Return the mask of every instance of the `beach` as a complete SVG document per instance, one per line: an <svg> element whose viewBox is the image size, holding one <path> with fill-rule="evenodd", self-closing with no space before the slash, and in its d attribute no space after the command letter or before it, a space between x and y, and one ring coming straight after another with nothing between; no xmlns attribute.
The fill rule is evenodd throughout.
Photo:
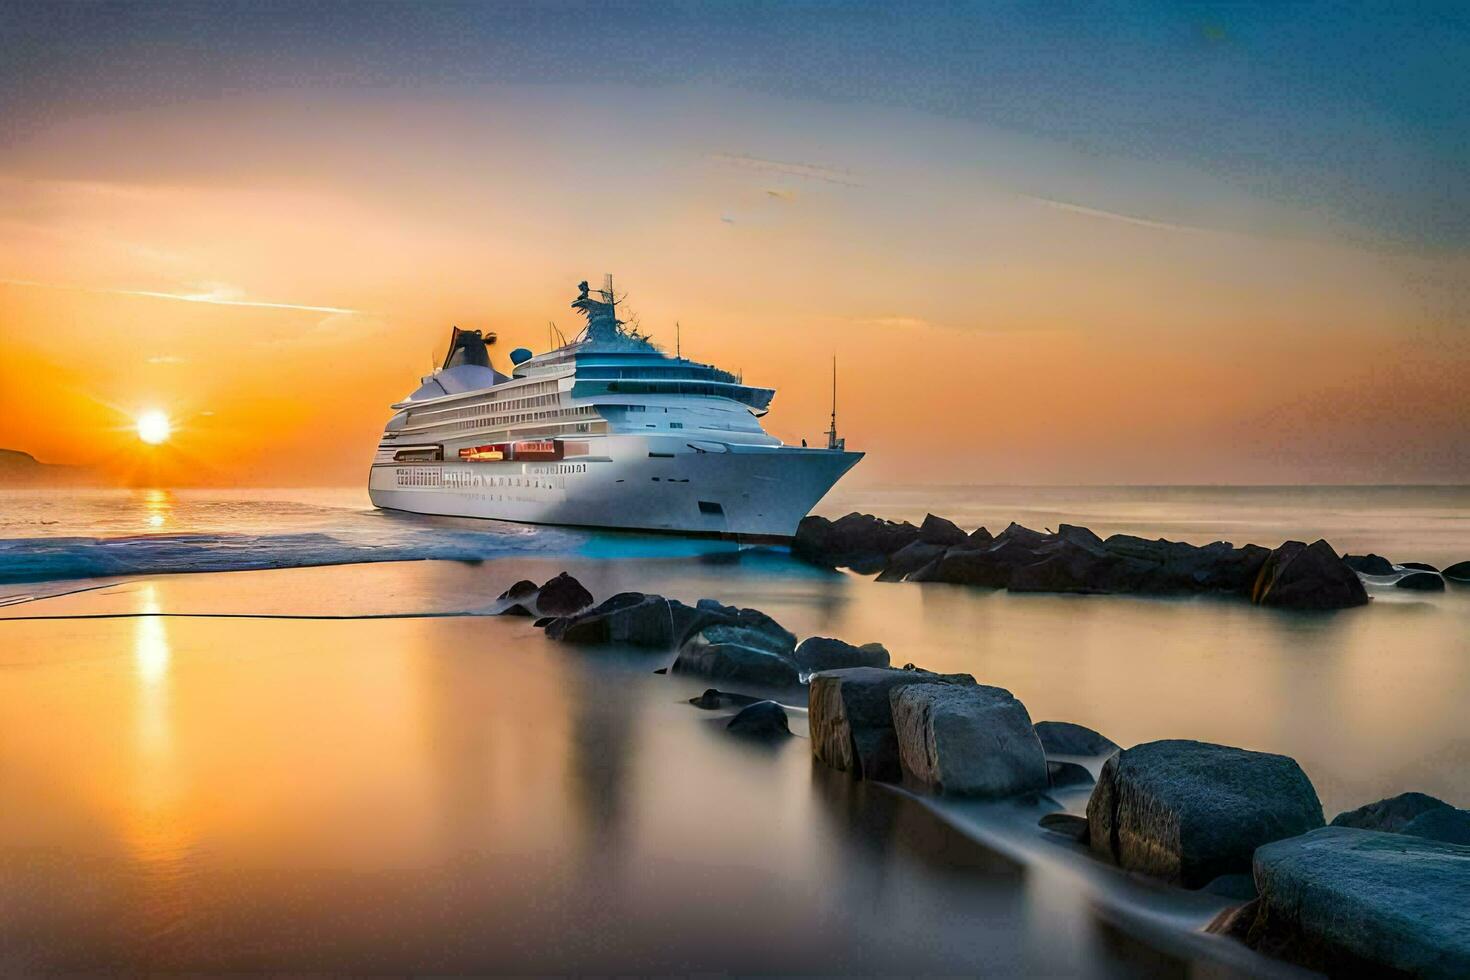
<svg viewBox="0 0 1470 980"><path fill-rule="evenodd" d="M6 542L85 536L129 551L136 534L199 534L215 562L229 522L255 537L232 561L302 560L310 532L318 549L464 548L467 557L240 570L7 583L0 625L0 771L0 968L7 972L129 970L236 971L1018 973L1099 976L1288 970L1200 930L1228 901L1135 881L1034 830L1034 813L1005 805L928 800L813 765L800 701L788 701L794 737L776 744L742 742L686 700L710 684L655 672L673 653L553 644L525 618L481 616L510 583L570 571L600 599L628 589L761 608L794 633L884 643L895 662L970 673L1021 698L1034 718L1086 723L1124 746L1159 738L1194 738L1293 756L1312 779L1328 816L1409 789L1470 802L1470 752L1460 711L1470 694L1470 589L1419 595L1371 587L1371 605L1331 614L1288 613L1225 598L1023 595L943 585L890 584L801 564L780 548L739 548L728 543L383 520L348 491L259 495L254 506L204 491L112 496L44 528L6 508ZM1151 500L1163 536L1279 544L1262 536L1281 524L1328 535L1338 550L1377 549L1397 560L1462 561L1469 507L1464 489L1347 493L1302 502L1290 493L993 490L930 494L924 507L971 524L1006 511L1036 527L1076 514L1101 533L1144 526ZM878 489L824 502L824 514L861 507L910 519L917 489ZM176 540L183 569L205 559Z"/></svg>

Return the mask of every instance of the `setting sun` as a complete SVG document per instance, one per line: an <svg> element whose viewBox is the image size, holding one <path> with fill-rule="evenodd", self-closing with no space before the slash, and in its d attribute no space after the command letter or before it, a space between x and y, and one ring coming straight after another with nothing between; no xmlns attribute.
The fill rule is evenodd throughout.
<svg viewBox="0 0 1470 980"><path fill-rule="evenodd" d="M168 416L163 412L155 410L146 412L139 416L136 422L136 430L139 438L145 443L152 445L158 445L168 440L172 431L172 424Z"/></svg>

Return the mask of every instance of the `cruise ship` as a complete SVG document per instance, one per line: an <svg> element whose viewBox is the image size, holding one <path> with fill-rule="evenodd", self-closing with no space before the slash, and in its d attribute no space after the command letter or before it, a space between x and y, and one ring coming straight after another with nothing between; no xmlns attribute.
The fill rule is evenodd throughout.
<svg viewBox="0 0 1470 980"><path fill-rule="evenodd" d="M789 539L800 520L864 454L847 450L836 431L835 378L832 422L824 447L789 446L765 432L758 420L767 413L775 390L745 384L741 376L660 350L637 327L621 321L610 275L598 291L581 282L573 307L587 322L574 340L538 355L523 347L510 351L511 374L498 372L489 354L496 335L454 328L446 360L407 399L394 405L370 471L369 496L378 508L424 514L543 524L669 532L750 540Z"/></svg>

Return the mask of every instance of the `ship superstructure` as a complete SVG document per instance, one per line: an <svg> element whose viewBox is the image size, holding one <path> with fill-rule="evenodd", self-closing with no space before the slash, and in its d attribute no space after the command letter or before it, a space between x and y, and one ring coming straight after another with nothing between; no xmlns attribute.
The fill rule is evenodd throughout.
<svg viewBox="0 0 1470 980"><path fill-rule="evenodd" d="M724 535L745 538L778 538L792 535L799 520L861 456L831 438L827 449L787 446L764 431L759 420L769 408L775 390L745 384L739 375L662 351L635 327L621 320L610 275L599 290L582 283L572 305L587 321L575 340L535 356L523 347L510 352L511 375L495 370L489 354L496 335L455 329L444 364L393 410L372 466L368 490L375 506L420 513L538 523Z"/></svg>

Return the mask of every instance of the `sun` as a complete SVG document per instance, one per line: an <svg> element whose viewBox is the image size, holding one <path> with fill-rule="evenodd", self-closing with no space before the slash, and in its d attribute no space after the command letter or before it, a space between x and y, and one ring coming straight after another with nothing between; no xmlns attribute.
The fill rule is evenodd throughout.
<svg viewBox="0 0 1470 980"><path fill-rule="evenodd" d="M169 418L163 411L151 410L139 415L136 421L136 432L142 442L152 445L161 444L168 440L172 432L172 424Z"/></svg>

